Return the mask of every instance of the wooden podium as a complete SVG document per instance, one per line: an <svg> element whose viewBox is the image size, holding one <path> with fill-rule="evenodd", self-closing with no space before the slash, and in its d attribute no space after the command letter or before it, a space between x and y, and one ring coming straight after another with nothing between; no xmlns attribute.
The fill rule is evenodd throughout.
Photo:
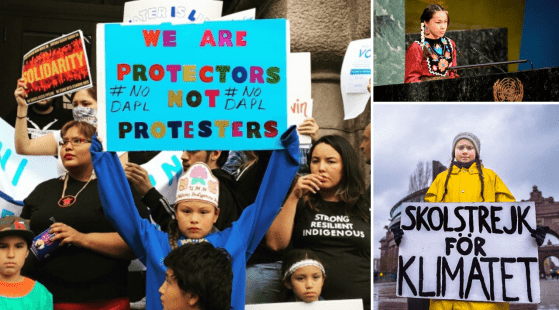
<svg viewBox="0 0 559 310"><path fill-rule="evenodd" d="M377 86L373 88L373 101L378 102L403 101L455 101L481 101L485 102L504 101L559 101L559 67L495 74L475 76L462 78L437 80L417 83L400 84Z"/></svg>

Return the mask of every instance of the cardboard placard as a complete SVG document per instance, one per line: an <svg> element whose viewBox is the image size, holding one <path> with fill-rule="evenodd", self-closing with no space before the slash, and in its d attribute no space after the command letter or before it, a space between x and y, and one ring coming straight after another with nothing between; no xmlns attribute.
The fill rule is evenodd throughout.
<svg viewBox="0 0 559 310"><path fill-rule="evenodd" d="M287 69L286 60L289 47L288 24L286 20L270 20L208 22L201 24L175 25L168 24L149 25L97 24L97 60L99 88L98 99L98 131L104 142L105 149L113 151L171 150L207 150L216 149L241 150L278 149L282 147L279 138L287 127Z"/></svg>
<svg viewBox="0 0 559 310"><path fill-rule="evenodd" d="M500 302L538 303L540 299L538 252L536 241L530 234L536 227L536 212L534 202L489 202L485 203L406 203L402 204L401 227L404 233L399 249L397 295L404 297L473 301Z"/></svg>
<svg viewBox="0 0 559 310"><path fill-rule="evenodd" d="M311 96L311 57L310 53L307 52L303 53L290 53L288 56L288 70L289 74L288 81L288 105L287 109L288 121L288 126L295 125L299 125L304 122L305 119L312 118L313 106L313 102ZM312 141L311 137L307 135L299 135L300 145L310 145Z"/></svg>
<svg viewBox="0 0 559 310"><path fill-rule="evenodd" d="M215 20L221 17L223 3L220 1L198 0L175 0L171 1L147 0L129 1L124 4L124 10L123 19L124 23L145 24L147 23L152 24L167 22L178 24L201 23L211 20Z"/></svg>
<svg viewBox="0 0 559 310"><path fill-rule="evenodd" d="M33 49L23 56L23 64L22 77L26 80L28 89L27 91L28 97L25 101L29 104L77 91L81 89L92 87L92 82L87 55L84 46L83 34L80 29L71 33L55 39L41 45Z"/></svg>
<svg viewBox="0 0 559 310"><path fill-rule="evenodd" d="M370 97L370 94L367 89L368 84L371 77L371 65L372 61L371 54L371 39L363 39L350 42L345 54L340 77L340 84L344 109L344 120L352 119L360 115L365 109Z"/></svg>

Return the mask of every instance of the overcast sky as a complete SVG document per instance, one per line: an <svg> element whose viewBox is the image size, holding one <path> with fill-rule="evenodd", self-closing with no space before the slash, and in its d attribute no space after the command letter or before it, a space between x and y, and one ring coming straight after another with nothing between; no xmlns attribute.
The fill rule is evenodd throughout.
<svg viewBox="0 0 559 310"><path fill-rule="evenodd" d="M389 211L397 202L408 194L409 177L413 172L418 162L437 160L447 167L450 161L452 141L456 134L466 131L474 133L481 140L480 155L485 167L491 169L498 174L518 201L529 199L532 188L536 184L544 197L554 197L555 201L559 201L559 105L538 105L464 104L434 105L414 104L410 105L398 104L373 104L373 206L374 258L380 258L379 241L387 233L383 227L389 223Z"/></svg>

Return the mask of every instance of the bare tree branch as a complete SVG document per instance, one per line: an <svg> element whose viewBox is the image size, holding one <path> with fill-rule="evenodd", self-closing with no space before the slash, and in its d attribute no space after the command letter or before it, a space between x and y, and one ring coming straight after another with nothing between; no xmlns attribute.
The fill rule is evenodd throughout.
<svg viewBox="0 0 559 310"><path fill-rule="evenodd" d="M431 182L432 178L432 168L430 162L418 162L415 170L410 176L410 178L408 194L410 194L425 188L429 186Z"/></svg>

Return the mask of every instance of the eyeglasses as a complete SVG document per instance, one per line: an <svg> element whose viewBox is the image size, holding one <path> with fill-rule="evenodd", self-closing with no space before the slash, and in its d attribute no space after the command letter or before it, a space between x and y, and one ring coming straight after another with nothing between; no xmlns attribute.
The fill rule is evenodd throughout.
<svg viewBox="0 0 559 310"><path fill-rule="evenodd" d="M457 146L456 148L461 151L465 149L463 148L465 148L469 151L473 150L474 148L475 147L471 146L459 145L461 146Z"/></svg>
<svg viewBox="0 0 559 310"><path fill-rule="evenodd" d="M90 143L93 141L81 138L73 138L71 139L65 139L59 142L59 145L62 147L69 143L72 143L73 146L82 145L80 144L86 143Z"/></svg>

